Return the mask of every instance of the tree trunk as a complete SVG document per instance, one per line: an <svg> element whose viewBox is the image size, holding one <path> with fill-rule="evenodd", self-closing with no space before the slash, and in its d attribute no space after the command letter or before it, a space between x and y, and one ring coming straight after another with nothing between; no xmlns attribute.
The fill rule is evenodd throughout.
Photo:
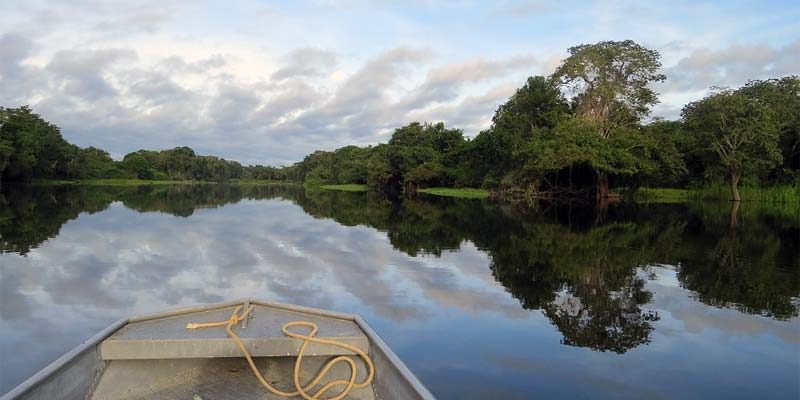
<svg viewBox="0 0 800 400"><path fill-rule="evenodd" d="M609 201L609 190L608 173L601 171L596 171L596 214L595 224L598 225L604 223L607 217Z"/></svg>
<svg viewBox="0 0 800 400"><path fill-rule="evenodd" d="M730 184L732 197L732 201L736 202L740 202L741 198L738 190L738 186L740 178L738 174L736 173L732 173L730 179Z"/></svg>
<svg viewBox="0 0 800 400"><path fill-rule="evenodd" d="M596 197L599 199L605 199L609 198L609 187L608 174L605 172L597 171L596 184Z"/></svg>
<svg viewBox="0 0 800 400"><path fill-rule="evenodd" d="M596 206L595 213L596 211L595 220L595 225L599 225L604 224L608 217L609 197L598 197L596 200Z"/></svg>
<svg viewBox="0 0 800 400"><path fill-rule="evenodd" d="M729 232L734 232L738 226L739 222L739 212L740 202L732 202L731 205L729 220Z"/></svg>

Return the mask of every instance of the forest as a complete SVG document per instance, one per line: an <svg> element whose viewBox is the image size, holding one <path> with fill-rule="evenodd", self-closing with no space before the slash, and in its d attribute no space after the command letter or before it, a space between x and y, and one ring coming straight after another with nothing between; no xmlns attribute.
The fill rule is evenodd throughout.
<svg viewBox="0 0 800 400"><path fill-rule="evenodd" d="M800 77L791 76L745 82L738 89L712 87L708 96L684 106L677 121L649 117L652 107L659 101L652 84L668 79L661 72L660 54L627 39L575 46L551 76L532 76L494 113L490 127L469 139L462 130L435 123L412 122L395 130L388 142L364 147L350 145L331 151L316 151L290 167L247 166L217 157L198 155L187 146L161 151L141 150L127 154L120 162L112 159L106 151L92 147L82 149L63 140L58 127L44 120L27 106L0 109L0 183L41 179L119 179L222 181L241 179L296 181L309 185L356 183L394 192L411 192L428 187L485 188L498 196L513 198L613 198L623 191L642 187L693 189L725 184L732 200L741 200L740 187L784 187L800 195Z"/></svg>

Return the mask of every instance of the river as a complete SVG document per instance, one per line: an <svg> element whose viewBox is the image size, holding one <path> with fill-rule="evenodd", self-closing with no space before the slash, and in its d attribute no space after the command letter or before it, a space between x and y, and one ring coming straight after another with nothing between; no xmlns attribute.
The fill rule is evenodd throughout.
<svg viewBox="0 0 800 400"><path fill-rule="evenodd" d="M603 212L573 204L514 205L487 200L463 200L425 196L397 200L375 193L308 191L298 186L177 185L132 187L72 186L4 187L0 202L0 394L8 390L113 321L126 316L179 307L251 297L361 314L430 390L440 399L615 398L800 398L800 216L797 205L765 206L746 202L736 209L728 203L657 204L617 203Z"/></svg>

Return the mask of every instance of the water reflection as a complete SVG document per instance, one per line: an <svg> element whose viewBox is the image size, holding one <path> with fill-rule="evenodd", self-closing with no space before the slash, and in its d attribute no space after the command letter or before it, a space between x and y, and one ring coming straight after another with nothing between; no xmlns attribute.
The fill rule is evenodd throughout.
<svg viewBox="0 0 800 400"><path fill-rule="evenodd" d="M621 397L640 397L660 392L614 375L621 364L640 371L645 364L661 366L648 379L665 394L729 393L735 397L764 392L762 387L723 387L728 379L715 381L708 372L687 380L685 388L671 388L669 380L677 377L675 358L690 357L700 341L713 348L713 338L690 338L695 334L747 335L766 366L747 360L749 367L731 373L777 379L772 388L779 397L793 394L792 369L800 368L796 361L800 273L800 223L791 209L728 209L726 205L615 205L599 218L593 209L543 204L533 208L440 198L392 199L373 193L306 191L297 186L184 185L136 187L31 187L6 189L0 200L0 258L0 347L4 355L2 392L71 346L120 316L177 306L250 296L363 313L442 398L479 398L479 389L459 385L454 371L484 383L493 395L523 398L534 388L542 393ZM724 346L710 362L725 365L739 349ZM37 352L22 350L21 357L5 357L11 350L28 346L33 341L43 343ZM574 372L590 359L594 370L576 378ZM460 338L444 343L439 334L460 331ZM487 337L506 337L506 343L488 342ZM531 361L544 357L547 365L531 366ZM564 389L577 381L586 387ZM489 365L488 370L463 365Z"/></svg>

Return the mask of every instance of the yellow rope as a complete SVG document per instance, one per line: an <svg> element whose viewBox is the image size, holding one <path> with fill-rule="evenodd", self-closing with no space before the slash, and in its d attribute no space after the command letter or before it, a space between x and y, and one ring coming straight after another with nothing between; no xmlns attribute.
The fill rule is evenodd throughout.
<svg viewBox="0 0 800 400"><path fill-rule="evenodd" d="M265 388L274 394L285 397L300 396L307 400L339 400L343 398L354 388L363 388L370 384L374 376L374 365L366 353L354 346L334 340L323 339L315 337L319 327L312 322L302 321L295 321L287 323L282 327L282 332L288 337L304 340L298 352L294 368L294 378L295 392L286 392L274 387L265 379L256 366L249 352L240 338L233 332L232 327L247 317L253 309L252 305L239 316L238 312L242 309L241 305L236 307L228 320L210 323L188 323L186 329L197 329L224 326L230 338L235 342L242 352L256 377ZM300 372L303 355L307 345L311 342L336 346L349 350L359 355L364 361L368 368L368 375L364 381L359 383L355 382L357 369L355 361L349 356L339 356L328 361L320 372L306 385L300 385ZM351 374L349 380L334 380L324 385L312 395L307 392L320 381L337 362L345 362L350 366ZM344 389L337 395L324 399L320 397L333 387L345 385ZM311 328L310 332L306 335L289 331L289 327L302 326Z"/></svg>

